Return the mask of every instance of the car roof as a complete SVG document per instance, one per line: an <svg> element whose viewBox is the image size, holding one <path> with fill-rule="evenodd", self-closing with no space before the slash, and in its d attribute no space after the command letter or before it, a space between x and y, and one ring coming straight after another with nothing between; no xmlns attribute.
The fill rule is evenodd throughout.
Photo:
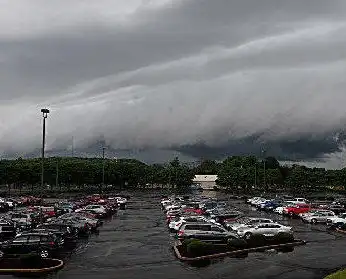
<svg viewBox="0 0 346 279"><path fill-rule="evenodd" d="M191 223L187 222L188 223L183 224L183 226L194 225L192 226L199 225L210 225L208 226L214 225L215 227L215 224L204 222L195 222Z"/></svg>
<svg viewBox="0 0 346 279"><path fill-rule="evenodd" d="M42 231L44 232L33 232L23 233L18 236L26 236L35 235L39 236L44 235L53 235L52 233L47 231Z"/></svg>

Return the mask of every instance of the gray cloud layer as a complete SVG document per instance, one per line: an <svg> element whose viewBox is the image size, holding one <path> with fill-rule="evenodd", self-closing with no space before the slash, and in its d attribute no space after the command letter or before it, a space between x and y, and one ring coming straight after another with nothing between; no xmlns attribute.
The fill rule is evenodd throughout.
<svg viewBox="0 0 346 279"><path fill-rule="evenodd" d="M170 0L142 1L138 0L68 1L60 0L0 1L6 8L0 10L0 149L4 152L30 152L40 146L40 120L38 111L41 106L49 106L52 110L49 120L48 135L48 149L63 148L74 135L77 146L87 146L103 136L107 143L114 148L128 149L141 148L158 148L179 150L197 156L196 152L216 153L253 152L264 144L271 144L273 152L287 158L313 158L340 151L341 140L336 141L334 135L345 129L346 73L346 2L342 0Z"/></svg>

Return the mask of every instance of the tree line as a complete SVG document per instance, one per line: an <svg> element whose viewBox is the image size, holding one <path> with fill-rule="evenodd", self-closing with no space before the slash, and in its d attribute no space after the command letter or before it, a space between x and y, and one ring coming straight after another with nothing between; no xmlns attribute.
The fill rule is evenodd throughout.
<svg viewBox="0 0 346 279"><path fill-rule="evenodd" d="M203 161L193 166L182 163L177 158L165 164L157 164L149 165L134 159L112 159L92 158L56 157L46 158L44 162L44 183L52 187L69 187L73 185L110 185L122 188L129 188L167 185L172 188L184 188L194 183L193 179L196 174L218 174L217 187L233 190L249 190L257 187L266 190L283 187L293 190L306 189L313 189L329 187L343 187L346 183L346 169L336 170L328 170L321 168L310 168L299 165L286 166L281 164L273 157L268 157L264 160L260 160L254 156L232 156L221 162L210 160ZM41 159L37 158L31 159L24 159L20 158L15 160L0 160L0 185L12 185L16 187L40 185L41 181Z"/></svg>

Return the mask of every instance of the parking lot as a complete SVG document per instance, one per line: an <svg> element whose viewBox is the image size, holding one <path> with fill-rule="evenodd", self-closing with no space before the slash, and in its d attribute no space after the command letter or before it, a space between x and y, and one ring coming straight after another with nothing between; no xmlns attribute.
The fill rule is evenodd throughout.
<svg viewBox="0 0 346 279"><path fill-rule="evenodd" d="M296 219L290 219L273 214L254 211L250 206L240 201L229 201L245 213L251 216L264 216L277 219L280 223L292 225L296 237L308 241L307 245L295 248L293 252L279 254L272 252L250 254L244 259L227 258L203 268L196 268L180 262L175 257L172 251L173 239L166 228L165 219L159 204L160 194L146 193L133 193L126 210L117 212L118 214L105 222L98 235L92 235L89 239L82 242L72 254L67 255L65 268L52 277L65 279L80 278L86 279L103 278L151 278L155 277L162 278L200 278L204 279L217 278L229 278L234 275L238 278L322 278L333 271L346 266L345 260L346 254L346 237L337 233L326 232L325 226L305 224Z"/></svg>

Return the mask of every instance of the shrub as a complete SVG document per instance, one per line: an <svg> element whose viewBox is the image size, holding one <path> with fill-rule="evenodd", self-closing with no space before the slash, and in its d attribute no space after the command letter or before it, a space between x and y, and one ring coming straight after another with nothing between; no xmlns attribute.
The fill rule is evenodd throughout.
<svg viewBox="0 0 346 279"><path fill-rule="evenodd" d="M281 244L290 243L294 241L294 236L292 234L283 232L282 232L278 233L278 234L274 236L273 240L273 244Z"/></svg>
<svg viewBox="0 0 346 279"><path fill-rule="evenodd" d="M34 254L29 254L21 256L20 259L20 263L23 268L39 268L41 265L42 260L40 256L41 255L36 254L32 253Z"/></svg>
<svg viewBox="0 0 346 279"><path fill-rule="evenodd" d="M198 257L208 255L213 253L213 245L208 243L203 242L198 240L194 240L187 244L187 253L189 257Z"/></svg>
<svg viewBox="0 0 346 279"><path fill-rule="evenodd" d="M265 236L261 234L253 234L255 235L251 235L251 236L247 241L248 246L249 248L253 248L258 247L265 246L269 245L269 242Z"/></svg>
<svg viewBox="0 0 346 279"><path fill-rule="evenodd" d="M187 239L183 240L181 245L182 247L185 251L187 250L187 246L191 243L196 241L200 241L199 240L191 238L192 239Z"/></svg>
<svg viewBox="0 0 346 279"><path fill-rule="evenodd" d="M246 241L242 239L230 239L227 244L228 250L232 251L246 249L248 245Z"/></svg>

